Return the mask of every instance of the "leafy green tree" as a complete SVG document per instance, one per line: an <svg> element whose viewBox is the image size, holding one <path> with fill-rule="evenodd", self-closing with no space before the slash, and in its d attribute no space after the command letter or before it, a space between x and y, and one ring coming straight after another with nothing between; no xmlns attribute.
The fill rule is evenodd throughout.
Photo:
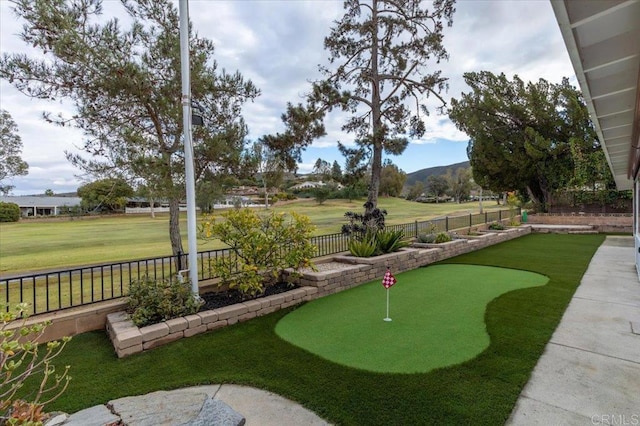
<svg viewBox="0 0 640 426"><path fill-rule="evenodd" d="M385 195L393 197L398 197L402 191L403 188L406 181L406 173L398 168L399 167L390 161L386 160L381 173L380 192Z"/></svg>
<svg viewBox="0 0 640 426"><path fill-rule="evenodd" d="M360 189L364 186L365 190L367 186L363 183L365 175L367 171L367 152L365 148L361 146L357 148L350 148L338 142L338 149L345 158L345 167L342 179L342 183L345 187L344 192L347 196L350 202L360 195Z"/></svg>
<svg viewBox="0 0 640 426"><path fill-rule="evenodd" d="M25 22L19 38L43 54L37 57L6 53L0 61L0 75L27 96L52 100L67 99L76 109L72 117L62 117L45 114L45 119L61 126L71 125L81 129L85 136L83 150L90 155L90 160L78 155L66 154L72 163L95 176L123 176L129 180L141 179L159 190L158 195L168 200L170 208L169 235L174 254L183 251L179 225L179 203L185 197L180 66L179 19L175 4L168 0L123 0L122 4L132 22L128 30L123 27L119 19L102 17L101 0L86 0L74 2L17 0L13 11ZM238 73L229 73L219 69L213 58L214 46L212 41L199 37L193 32L189 35L192 97L203 109L204 125L193 128L195 173L197 181L206 172L224 174L237 170L247 130L240 114L243 103L256 97L259 91Z"/></svg>
<svg viewBox="0 0 640 426"><path fill-rule="evenodd" d="M333 188L328 185L319 186L312 189L311 192L315 201L320 205L324 204L324 202L330 198L333 192Z"/></svg>
<svg viewBox="0 0 640 426"><path fill-rule="evenodd" d="M314 83L306 104L289 105L283 119L288 130L271 138L275 148L293 161L300 158L300 151L310 144L314 138L324 135L323 117L335 107L349 113L342 130L355 134L358 140L371 151L371 172L366 211L371 212L377 205L382 170L383 154L398 155L405 150L409 137L422 137L427 129L422 118L428 113L425 101L431 94L445 104L440 94L448 85L439 70L428 70L428 62L445 60L448 56L443 44L443 24L451 25L454 11L454 0L434 0L429 8L420 0L345 0L345 14L335 25L324 42L325 49L329 51L329 66L320 66L325 78Z"/></svg>
<svg viewBox="0 0 640 426"><path fill-rule="evenodd" d="M249 155L252 166L255 170L263 186L265 197L265 208L269 208L269 188L274 188L280 186L284 180L285 164L262 140L253 144L251 153Z"/></svg>
<svg viewBox="0 0 640 426"><path fill-rule="evenodd" d="M614 186L614 180L609 167L603 150L598 144L594 146L586 146L580 139L572 138L570 141L570 147L572 156L574 163L574 174L570 183L574 187L579 187L589 188L594 192L597 188L598 184L602 185L602 188L610 188Z"/></svg>
<svg viewBox="0 0 640 426"><path fill-rule="evenodd" d="M213 211L213 206L215 202L224 198L224 194L223 185L213 180L202 179L196 183L196 203L202 213L209 213Z"/></svg>
<svg viewBox="0 0 640 426"><path fill-rule="evenodd" d="M142 180L138 182L135 195L146 199L149 205L150 211L150 216L155 219L155 208L158 197L161 191L158 187L158 181L151 179L144 180L140 179ZM151 173L153 171L148 171Z"/></svg>
<svg viewBox="0 0 640 426"><path fill-rule="evenodd" d="M406 199L410 200L414 200L421 196L425 191L425 187L423 182L419 181L418 181L409 187L409 188Z"/></svg>
<svg viewBox="0 0 640 426"><path fill-rule="evenodd" d="M81 205L85 210L100 211L106 211L111 212L123 210L127 202L127 198L133 196L134 192L130 185L124 180L120 178L108 178L99 180L83 185L77 189L78 196L82 198Z"/></svg>
<svg viewBox="0 0 640 426"><path fill-rule="evenodd" d="M445 194L449 189L449 182L445 175L432 175L427 178L427 184L428 192L436 198L436 202L438 202L440 197Z"/></svg>
<svg viewBox="0 0 640 426"><path fill-rule="evenodd" d="M471 189L471 174L469 168L460 168L456 169L455 173L451 173L451 169L446 177L449 181L449 185L451 194L458 203L469 198L470 193Z"/></svg>
<svg viewBox="0 0 640 426"><path fill-rule="evenodd" d="M47 196L53 196L55 195L53 190L49 189L47 189L46 191L45 189L44 195Z"/></svg>
<svg viewBox="0 0 640 426"><path fill-rule="evenodd" d="M14 203L0 202L0 222L18 222L20 218L20 209L18 205Z"/></svg>
<svg viewBox="0 0 640 426"><path fill-rule="evenodd" d="M334 182L341 183L343 175L341 166L339 164L335 159L334 161L331 168L331 178Z"/></svg>
<svg viewBox="0 0 640 426"><path fill-rule="evenodd" d="M470 136L468 151L475 181L484 188L497 192L515 190L527 194L543 211L547 207L550 194L555 190L566 186L574 174L574 162L571 151L571 141L581 147L594 147L599 145L581 93L565 79L559 84L553 84L541 79L536 82L526 83L516 76L510 81L504 74L497 75L484 71L477 73L466 73L463 77L472 90L468 93L463 93L460 99L452 99L449 115L458 128Z"/></svg>
<svg viewBox="0 0 640 426"><path fill-rule="evenodd" d="M22 142L18 132L18 128L8 111L2 109L0 112L0 194L8 195L15 186L2 182L9 178L16 176L23 176L28 174L28 164L21 159L22 146Z"/></svg>
<svg viewBox="0 0 640 426"><path fill-rule="evenodd" d="M313 169L312 173L321 181L325 181L329 179L331 175L331 165L325 160L318 158L315 163Z"/></svg>

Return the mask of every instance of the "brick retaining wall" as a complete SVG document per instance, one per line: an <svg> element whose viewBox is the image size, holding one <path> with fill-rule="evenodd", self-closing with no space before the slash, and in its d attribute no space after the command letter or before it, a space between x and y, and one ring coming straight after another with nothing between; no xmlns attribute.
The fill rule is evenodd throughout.
<svg viewBox="0 0 640 426"><path fill-rule="evenodd" d="M582 214L568 214L564 215L558 214L533 214L528 216L527 223L532 224L559 225L584 225L591 226L600 233L627 233L631 234L633 231L633 216L624 214L600 214L596 215Z"/></svg>
<svg viewBox="0 0 640 426"><path fill-rule="evenodd" d="M185 337L190 337L207 331L214 330L274 312L318 297L318 289L311 287L300 287L284 293L269 296L236 304L213 310L209 310L186 316L139 328L132 323L125 311L107 314L106 330L119 358L157 347Z"/></svg>

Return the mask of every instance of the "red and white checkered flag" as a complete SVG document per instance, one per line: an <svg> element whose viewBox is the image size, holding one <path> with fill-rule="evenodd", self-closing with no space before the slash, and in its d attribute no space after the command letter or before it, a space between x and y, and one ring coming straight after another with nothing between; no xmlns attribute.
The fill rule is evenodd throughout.
<svg viewBox="0 0 640 426"><path fill-rule="evenodd" d="M388 267L387 270L382 280L382 285L386 288L384 289L388 289L395 284L396 284L397 281L390 271Z"/></svg>

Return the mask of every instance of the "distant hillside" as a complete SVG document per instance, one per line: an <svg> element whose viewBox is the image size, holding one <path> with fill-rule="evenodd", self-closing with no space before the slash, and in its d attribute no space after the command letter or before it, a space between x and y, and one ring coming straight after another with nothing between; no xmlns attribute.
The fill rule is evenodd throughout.
<svg viewBox="0 0 640 426"><path fill-rule="evenodd" d="M459 168L470 168L470 162L468 161L458 163L444 166L440 166L422 169L411 173L408 173L405 185L408 186L412 185L419 181L426 184L427 178L432 175L443 175L447 174L450 169L453 173Z"/></svg>

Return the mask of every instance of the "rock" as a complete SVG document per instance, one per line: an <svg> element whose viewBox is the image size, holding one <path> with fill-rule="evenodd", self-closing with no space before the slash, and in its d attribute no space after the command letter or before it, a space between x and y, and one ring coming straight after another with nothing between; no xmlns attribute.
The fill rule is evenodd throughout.
<svg viewBox="0 0 640 426"><path fill-rule="evenodd" d="M196 418L188 422L183 423L181 426L208 426L212 425L221 426L241 426L245 425L245 418L224 402L218 399L208 398L205 402L200 412Z"/></svg>
<svg viewBox="0 0 640 426"><path fill-rule="evenodd" d="M115 415L104 405L98 405L75 413L70 416L64 424L64 426L101 426L120 421L120 417Z"/></svg>
<svg viewBox="0 0 640 426"><path fill-rule="evenodd" d="M51 417L45 422L44 421L44 426L58 426L63 424L69 417L69 415L65 413L61 413L57 412L59 413L50 413Z"/></svg>
<svg viewBox="0 0 640 426"><path fill-rule="evenodd" d="M200 393L175 391L171 392L163 391L159 391L139 396L121 398L109 402L112 411L119 414L125 424L129 426L146 426L175 425L184 423L186 419L195 419L201 411L208 396L204 393Z"/></svg>

